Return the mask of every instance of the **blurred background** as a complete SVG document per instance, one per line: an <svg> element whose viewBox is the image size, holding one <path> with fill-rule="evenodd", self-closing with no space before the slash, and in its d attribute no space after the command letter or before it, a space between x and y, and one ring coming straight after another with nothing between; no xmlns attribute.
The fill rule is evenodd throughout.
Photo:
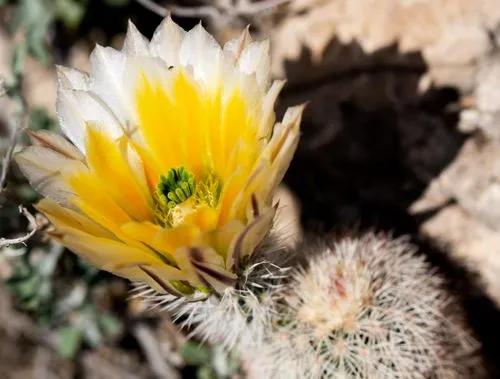
<svg viewBox="0 0 500 379"><path fill-rule="evenodd" d="M468 311L466 317L482 349L491 377L499 377L500 303L500 0L178 0L0 0L0 154L3 158L0 177L0 238L20 238L17 245L0 240L0 337L0 377L17 378L244 378L239 362L216 347L186 340L186 331L179 331L166 314L147 311L138 299L129 300L129 283L97 271L34 230L44 228L44 220L36 216L32 205L37 196L8 157L28 141L19 128L58 130L55 112L56 81L55 64L88 70L88 56L96 43L121 48L129 18L148 39L167 12L187 30L201 21L222 43L238 35L248 24L255 39L271 38L273 77L289 79L279 102L278 115L289 105L309 101L302 128L302 141L284 182L291 192L285 196L292 212L284 212L285 224L301 223L295 230L309 239L325 233L377 230L408 236L442 275Z"/></svg>

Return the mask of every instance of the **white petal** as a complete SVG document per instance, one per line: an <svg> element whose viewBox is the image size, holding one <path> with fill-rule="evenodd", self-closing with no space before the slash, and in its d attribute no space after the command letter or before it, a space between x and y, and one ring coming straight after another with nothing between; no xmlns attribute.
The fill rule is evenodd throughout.
<svg viewBox="0 0 500 379"><path fill-rule="evenodd" d="M58 85L64 88L69 89L84 90L88 90L90 83L90 79L87 73L76 69L60 66L56 66Z"/></svg>
<svg viewBox="0 0 500 379"><path fill-rule="evenodd" d="M84 161L85 159L84 155L72 144L62 136L51 132L46 130L41 130L35 131L27 130L27 133L32 141L33 145L41 146L52 150L68 158L77 160Z"/></svg>
<svg viewBox="0 0 500 379"><path fill-rule="evenodd" d="M61 176L61 172L71 171L77 169L85 170L85 166L79 161L70 159L50 149L39 146L29 146L15 156L15 160L23 174L27 177L31 185L43 196L48 197L61 204L69 205L69 201L73 194L71 189Z"/></svg>
<svg viewBox="0 0 500 379"><path fill-rule="evenodd" d="M123 134L123 130L120 124L107 105L99 98L93 94L85 91L71 90L64 89L60 87L58 90L58 97L56 106L60 127L65 134L83 153L85 150L85 145L86 125L88 121L99 125L113 138L117 138Z"/></svg>
<svg viewBox="0 0 500 379"><path fill-rule="evenodd" d="M267 147L265 152L271 160L272 171L273 175L268 182L268 194L272 195L276 188L283 178L285 173L289 166L298 144L300 131L299 128L303 111L306 105L300 105L287 109L282 122L276 125L272 138Z"/></svg>
<svg viewBox="0 0 500 379"><path fill-rule="evenodd" d="M191 68L195 79L200 81L208 85L216 84L219 79L222 55L222 49L215 39L199 24L186 34L182 42L180 50L180 64L187 68Z"/></svg>
<svg viewBox="0 0 500 379"><path fill-rule="evenodd" d="M171 89L171 83L172 75L175 69L170 70L164 60L158 57L141 57L138 56L128 59L124 73L123 89L130 94L130 105L128 112L132 120L139 120L139 111L136 95L141 87L145 80L151 84L159 86L165 90ZM125 129L129 138L139 145L148 147L139 125L139 121L133 121L126 124Z"/></svg>
<svg viewBox="0 0 500 379"><path fill-rule="evenodd" d="M269 83L270 71L270 47L269 40L265 40L261 42L253 42L248 45L242 53L239 62L239 67L242 73L251 74L255 73L258 84L262 88L267 88Z"/></svg>
<svg viewBox="0 0 500 379"><path fill-rule="evenodd" d="M176 69L169 70L169 67L165 61L158 57L141 57L137 56L127 59L124 71L123 89L130 95L130 105L128 112L132 120L138 120L138 113L137 104L135 98L139 84L145 79L151 83L162 86L164 88L170 88L172 75ZM130 128L126 129L132 132L138 131L137 130L138 121L129 123ZM140 133L129 133L137 142L141 138Z"/></svg>
<svg viewBox="0 0 500 379"><path fill-rule="evenodd" d="M168 66L175 66L179 65L179 53L182 41L186 33L185 30L178 26L170 17L166 17L155 31L150 44L150 51L152 56L159 57L165 61Z"/></svg>
<svg viewBox="0 0 500 379"><path fill-rule="evenodd" d="M119 274L120 269L137 267L140 265L146 265L157 266L162 264L163 262L147 249L141 249L112 239L97 237L75 228L64 225L57 225L58 232L63 234L62 241L63 245L76 252L85 259L89 260L90 263L104 270Z"/></svg>
<svg viewBox="0 0 500 379"><path fill-rule="evenodd" d="M124 75L127 58L125 54L114 49L107 47L107 48L97 45L90 57L92 82L91 87L92 92L96 93L113 111L124 127L130 124L137 124L134 115L130 111L132 108L131 96L124 86L125 79Z"/></svg>
<svg viewBox="0 0 500 379"><path fill-rule="evenodd" d="M275 191L290 164L298 144L299 138L299 128L304 105L293 107L288 109L282 122L275 125L272 137L263 152L261 161L250 178L247 187L253 186L256 196L266 204L271 201ZM249 189L245 188L246 192Z"/></svg>
<svg viewBox="0 0 500 379"><path fill-rule="evenodd" d="M147 39L139 32L134 24L129 20L128 23L128 27L122 51L123 52L128 55L136 55L145 56L149 55L148 47L149 43Z"/></svg>
<svg viewBox="0 0 500 379"><path fill-rule="evenodd" d="M223 49L224 57L229 60L232 64L236 63L240 58L242 53L245 49L252 41L251 36L249 32L249 28L247 27L238 38L233 39L229 41L224 45Z"/></svg>
<svg viewBox="0 0 500 379"><path fill-rule="evenodd" d="M278 96L286 82L285 80L277 80L273 82L271 87L265 96L262 103L261 129L259 132L259 136L268 139L272 131L272 126L275 121L275 116L274 107Z"/></svg>

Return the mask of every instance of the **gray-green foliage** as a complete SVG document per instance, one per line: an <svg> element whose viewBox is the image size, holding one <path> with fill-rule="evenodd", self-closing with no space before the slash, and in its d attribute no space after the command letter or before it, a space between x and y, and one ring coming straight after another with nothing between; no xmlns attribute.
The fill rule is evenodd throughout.
<svg viewBox="0 0 500 379"><path fill-rule="evenodd" d="M13 273L7 282L8 286L25 309L38 312L43 314L53 295L53 291L52 278L59 258L62 252L62 248L58 246L53 246L50 250L46 252L41 249L34 249L30 255L23 255L21 259L15 264Z"/></svg>
<svg viewBox="0 0 500 379"><path fill-rule="evenodd" d="M60 355L66 358L73 358L81 347L84 341L91 347L96 347L103 343L106 338L116 336L122 327L121 321L116 317L109 313L102 313L93 304L85 304L76 311L72 322L62 326L57 331L57 348Z"/></svg>
<svg viewBox="0 0 500 379"><path fill-rule="evenodd" d="M204 344L200 344L192 341L187 341L181 348L180 353L186 364L197 367L196 373L197 379L221 379L233 377L238 370L238 363L235 357L228 354L222 349Z"/></svg>
<svg viewBox="0 0 500 379"><path fill-rule="evenodd" d="M57 269L61 270L61 259L64 249L58 245L52 245L49 249L37 248L30 250L15 263L13 273L6 283L20 306L33 314L40 324L57 331L57 349L63 357L72 358L79 350L83 342L92 347L98 346L107 338L116 335L121 329L121 321L108 311L102 311L93 304L92 291L103 283L97 270L69 254L65 257L67 261L64 266L78 272L80 279L71 278L65 281L57 276Z"/></svg>
<svg viewBox="0 0 500 379"><path fill-rule="evenodd" d="M13 33L21 31L26 35L25 41L19 44L16 50L19 49L21 54L27 53L44 63L48 63L52 61L51 52L49 47L53 32L54 23L58 21L62 23L68 30L75 30L79 26L86 14L91 0L18 0L10 2L14 5L14 11L9 24L10 30ZM130 0L105 0L104 2L111 6L125 6ZM0 0L0 6L6 4L8 0Z"/></svg>
<svg viewBox="0 0 500 379"><path fill-rule="evenodd" d="M54 5L52 1L46 0L19 0L16 5L10 24L10 30L14 33L20 31L21 28L27 38L17 47L16 51L20 50L28 53L45 63L50 62L50 55L47 49L48 32L55 18Z"/></svg>

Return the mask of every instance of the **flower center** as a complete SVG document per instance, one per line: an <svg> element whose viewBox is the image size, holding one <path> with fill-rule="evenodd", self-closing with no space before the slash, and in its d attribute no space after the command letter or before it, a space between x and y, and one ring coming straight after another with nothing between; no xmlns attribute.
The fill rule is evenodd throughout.
<svg viewBox="0 0 500 379"><path fill-rule="evenodd" d="M173 168L168 171L166 175L161 175L160 180L157 186L158 195L162 203L166 205L171 209L185 201L195 193L196 184L194 175L183 167Z"/></svg>
<svg viewBox="0 0 500 379"><path fill-rule="evenodd" d="M201 207L217 208L220 199L222 187L221 181L217 175L211 171L207 172L201 179L196 180L194 175L189 171L183 167L170 169L166 174L160 176L159 184L157 184L155 198L156 199L155 212L156 219L162 224L167 227L174 227L182 222L186 216L194 212Z"/></svg>

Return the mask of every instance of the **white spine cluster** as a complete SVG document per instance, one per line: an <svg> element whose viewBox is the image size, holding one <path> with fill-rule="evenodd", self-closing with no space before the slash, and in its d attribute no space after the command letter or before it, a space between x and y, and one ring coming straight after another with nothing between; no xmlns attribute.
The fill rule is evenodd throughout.
<svg viewBox="0 0 500 379"><path fill-rule="evenodd" d="M256 378L445 378L469 377L475 345L458 321L460 314L447 314L454 304L448 293L444 292L441 279L432 272L423 258L415 256L415 249L403 239L392 240L382 235L369 234L359 239L347 239L328 247L310 261L307 269L297 271L288 286L273 293L273 301L276 308L272 322L261 345L244 348L250 376Z"/></svg>
<svg viewBox="0 0 500 379"><path fill-rule="evenodd" d="M248 378L302 378L428 378L445 379L463 377L479 377L474 356L475 344L462 327L460 309L444 289L441 279L431 271L424 259L415 255L415 249L404 239L390 239L383 235L369 234L359 239L345 239L330 246L324 245L310 252L307 267L292 273L266 261L255 264L248 269L237 289L227 289L223 295L196 302L180 301L169 295L159 296L149 292L149 300L171 312L185 325L192 326L193 335L234 352L242 358L243 368Z"/></svg>

